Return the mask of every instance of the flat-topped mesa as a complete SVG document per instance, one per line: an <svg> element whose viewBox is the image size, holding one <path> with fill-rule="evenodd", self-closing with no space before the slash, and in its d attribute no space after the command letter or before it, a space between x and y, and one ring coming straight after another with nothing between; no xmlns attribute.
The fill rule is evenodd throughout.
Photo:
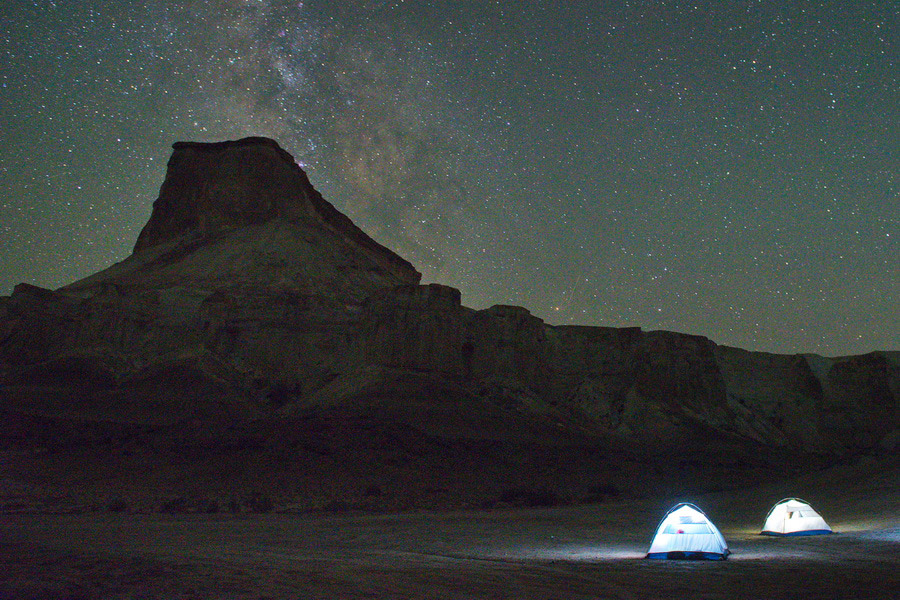
<svg viewBox="0 0 900 600"><path fill-rule="evenodd" d="M124 288L157 290L175 287L191 288L198 293L226 289L277 289L294 294L326 296L356 302L383 288L418 284L422 276L411 264L364 233L317 192L293 157L270 138L255 137L216 143L175 142L166 175L149 220L139 235L132 254L121 262L63 288L68 293L93 293L109 283Z"/></svg>
<svg viewBox="0 0 900 600"><path fill-rule="evenodd" d="M320 224L362 250L378 263L411 282L418 282L419 275L409 262L372 239L320 195L292 156L271 139L262 137L248 137L238 140L213 143L175 142L158 200L154 202L151 218L140 233L134 248L135 253L187 236L212 237L219 233L250 225L257 225L276 219Z"/></svg>
<svg viewBox="0 0 900 600"><path fill-rule="evenodd" d="M221 230L261 223L279 217L295 220L305 214L312 214L309 198L313 189L306 176L293 162L292 158L273 141L265 138L246 138L241 140L216 143L175 142L158 199L154 202L151 218L140 233L134 248L135 253L191 233L206 237Z"/></svg>

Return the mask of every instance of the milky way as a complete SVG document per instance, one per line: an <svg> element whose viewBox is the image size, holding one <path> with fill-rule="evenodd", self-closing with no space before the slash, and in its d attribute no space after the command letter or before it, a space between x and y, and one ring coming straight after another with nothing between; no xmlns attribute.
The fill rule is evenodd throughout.
<svg viewBox="0 0 900 600"><path fill-rule="evenodd" d="M128 256L163 178L170 145L177 140L215 141L253 135L271 136L296 157L320 192L371 235L416 264L426 279L460 287L465 305L519 304L551 323L669 329L708 336L718 343L774 352L860 353L876 349L900 349L898 153L897 12L893 2L486 2L290 2L238 0L124 3L111 1L13 2L4 8L0 46L0 183L0 294L22 281L55 289Z"/></svg>

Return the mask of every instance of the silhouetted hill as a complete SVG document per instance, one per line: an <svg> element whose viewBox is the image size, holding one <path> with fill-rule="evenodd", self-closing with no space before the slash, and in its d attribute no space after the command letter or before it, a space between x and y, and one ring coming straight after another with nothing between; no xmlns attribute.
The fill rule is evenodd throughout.
<svg viewBox="0 0 900 600"><path fill-rule="evenodd" d="M419 285L420 275L407 261L375 242L317 193L293 158L270 139L250 138L214 144L177 143L150 219L128 259L54 292L22 283L0 301L0 409L14 425L0 436L4 449L18 457L6 473L7 487L21 485L29 498L80 489L88 495L132 495L146 506L172 495L228 497L270 493L281 503L313 508L345 497L358 506L472 505L507 494L506 502L591 498L678 484L684 488L735 485L794 470L790 457L818 455L795 462L809 464L860 453L890 453L898 446L897 400L900 395L900 356L885 352L842 358L774 355L724 347L702 337L663 331L548 325L521 307L497 306L478 311L461 306L458 290L437 284Z"/></svg>

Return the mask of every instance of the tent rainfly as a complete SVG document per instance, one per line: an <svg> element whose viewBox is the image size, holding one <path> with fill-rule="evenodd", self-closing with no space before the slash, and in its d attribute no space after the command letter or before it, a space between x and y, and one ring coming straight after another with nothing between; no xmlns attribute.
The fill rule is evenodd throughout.
<svg viewBox="0 0 900 600"><path fill-rule="evenodd" d="M832 530L820 515L806 502L797 498L786 498L775 504L768 514L761 535L784 536L813 535L832 533Z"/></svg>
<svg viewBox="0 0 900 600"><path fill-rule="evenodd" d="M690 503L681 503L669 510L660 523L657 529L646 558L653 559L694 559L725 560L730 553L723 536L716 527L700 509Z"/></svg>

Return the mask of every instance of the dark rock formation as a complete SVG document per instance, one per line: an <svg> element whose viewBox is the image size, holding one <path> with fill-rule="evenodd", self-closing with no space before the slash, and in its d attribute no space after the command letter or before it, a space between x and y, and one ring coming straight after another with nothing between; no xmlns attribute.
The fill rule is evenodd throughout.
<svg viewBox="0 0 900 600"><path fill-rule="evenodd" d="M269 138L248 138L237 141L217 143L176 143L158 199L154 202L152 215L139 236L132 255L120 263L63 289L68 292L93 293L98 286L112 284L119 287L162 290L190 289L205 296L214 291L233 288L276 289L289 293L355 298L359 300L379 288L418 283L421 276L408 262L373 240L319 195L292 157Z"/></svg>
<svg viewBox="0 0 900 600"><path fill-rule="evenodd" d="M705 338L671 332L547 325L523 308L502 305L479 311L461 306L459 291L442 285L418 285L420 276L410 264L371 239L319 196L292 157L271 140L252 138L216 144L177 143L154 211L130 258L54 292L23 284L0 302L0 378L9 389L68 388L85 401L126 404L136 397L147 403L186 381L195 402L212 401L290 416L323 407L359 406L377 400L380 411L392 402L418 407L419 417L408 415L412 426L440 433L441 423L460 422L465 411L514 415L554 429L640 442L653 449L700 446L721 440L810 451L891 450L896 443L900 367L897 352L827 360L816 356L781 356L722 347ZM432 407L445 416L426 423L421 415ZM461 429L484 431L484 420Z"/></svg>

